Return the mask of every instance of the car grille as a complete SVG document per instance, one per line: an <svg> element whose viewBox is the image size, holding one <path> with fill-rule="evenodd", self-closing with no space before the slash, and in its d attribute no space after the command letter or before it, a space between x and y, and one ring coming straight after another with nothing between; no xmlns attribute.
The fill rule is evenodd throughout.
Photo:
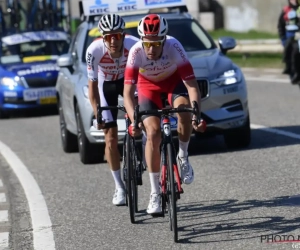
<svg viewBox="0 0 300 250"><path fill-rule="evenodd" d="M11 98L4 98L4 103L11 104L19 104L17 105L26 104L37 104L37 101L24 101L23 98L19 97L15 97Z"/></svg>
<svg viewBox="0 0 300 250"><path fill-rule="evenodd" d="M209 82L206 80L204 79L200 79L202 80L197 80L198 84L201 94L201 98L204 99L204 98L208 97L209 93Z"/></svg>
<svg viewBox="0 0 300 250"><path fill-rule="evenodd" d="M30 77L26 78L25 79L29 87L35 88L44 87L52 87L56 85L56 82L57 78L28 78Z"/></svg>

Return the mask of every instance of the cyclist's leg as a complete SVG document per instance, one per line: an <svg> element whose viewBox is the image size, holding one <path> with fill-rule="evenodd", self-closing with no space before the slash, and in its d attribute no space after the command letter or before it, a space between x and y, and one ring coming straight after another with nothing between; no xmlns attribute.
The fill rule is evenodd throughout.
<svg viewBox="0 0 300 250"><path fill-rule="evenodd" d="M147 134L147 138L145 150L145 156L150 178L151 190L150 199L147 211L148 214L156 214L162 212L161 205L161 198L159 186L160 166L160 150L161 136L160 117L154 116L143 116L142 118L145 129ZM139 99L140 111L161 108L162 106L159 92L147 92L139 90Z"/></svg>
<svg viewBox="0 0 300 250"><path fill-rule="evenodd" d="M118 135L117 118L118 110L112 111L103 111L102 114L105 121L105 126L104 130L105 138L105 155L113 176L115 183L115 193L113 199L113 204L117 205L121 205L125 204L125 190L124 185L121 178L120 161L120 154L118 148ZM123 80L104 82L102 88L103 91L100 94L101 106L118 106L118 96L120 92L123 92Z"/></svg>
<svg viewBox="0 0 300 250"><path fill-rule="evenodd" d="M178 113L177 116L178 119L177 128L179 143L179 150L177 158L178 163L180 166L182 182L186 184L191 184L194 179L194 174L193 169L189 162L188 157L188 149L190 138L192 132L191 117L191 113ZM169 103L171 103L174 108L186 107L190 107L190 103L187 90L183 82L181 82L174 88L172 89L168 95L168 99Z"/></svg>

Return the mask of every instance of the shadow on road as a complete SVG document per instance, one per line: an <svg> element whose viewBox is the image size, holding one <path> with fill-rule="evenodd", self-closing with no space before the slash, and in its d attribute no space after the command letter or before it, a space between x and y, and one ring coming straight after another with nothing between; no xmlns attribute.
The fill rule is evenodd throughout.
<svg viewBox="0 0 300 250"><path fill-rule="evenodd" d="M14 110L7 119L17 119L30 118L34 118L48 116L58 115L58 110L56 106L52 106L54 107L48 107L40 108L29 110L20 110L22 109Z"/></svg>
<svg viewBox="0 0 300 250"><path fill-rule="evenodd" d="M256 238L258 241L263 242L267 240L263 237L266 235L270 235L270 232L275 235L292 235L291 232L299 228L300 222L300 217L290 219L280 216L254 216L250 218L242 218L220 219L222 216L231 215L238 212L260 208L274 208L282 206L300 206L300 196L288 197L287 195L282 197L277 197L271 200L248 200L241 202L233 199L229 200L219 200L203 201L198 203L178 204L179 212L178 211L179 225L181 220L188 226L179 227L181 243L205 243L214 242L231 241ZM199 223L193 223L193 221L199 221L199 219L205 220L207 222Z"/></svg>
<svg viewBox="0 0 300 250"><path fill-rule="evenodd" d="M222 153L226 153L240 151L260 149L279 147L292 145L296 145L300 144L300 139L288 137L286 136L269 132L259 129L252 129L251 132L252 137L250 146L248 148L240 149L228 149L225 144L223 140L223 136L217 136L213 138L205 138L201 139L193 138L192 137L189 149L189 155L215 154ZM282 127L272 127L272 129L276 129L293 133L300 135L300 126L284 126Z"/></svg>

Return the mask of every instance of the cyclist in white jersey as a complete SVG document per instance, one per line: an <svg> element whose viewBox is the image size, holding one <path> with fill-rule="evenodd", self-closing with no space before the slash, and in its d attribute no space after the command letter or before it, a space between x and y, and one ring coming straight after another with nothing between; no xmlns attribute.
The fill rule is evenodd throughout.
<svg viewBox="0 0 300 250"><path fill-rule="evenodd" d="M123 95L124 81L124 73L130 48L140 39L124 34L125 22L119 15L113 14L102 15L99 21L98 27L103 36L93 41L87 49L86 54L87 69L89 90L89 98L96 118L97 116L97 104L104 106L118 106L118 96ZM113 176L115 183L115 190L112 201L114 205L125 205L125 188L121 178L120 169L120 156L118 148L118 144L117 111L102 111L104 123L94 125L99 129L103 129L105 134L105 155Z"/></svg>
<svg viewBox="0 0 300 250"><path fill-rule="evenodd" d="M192 101L197 101L200 110L201 98L200 91L193 70L186 53L180 42L173 37L167 36L168 26L167 21L161 16L154 14L150 14L141 19L138 26L138 32L141 38L130 50L125 71L124 100L124 104L131 121L133 121L134 107L134 98L135 84L137 84L138 94L138 102L140 106L140 110L146 110L162 108L161 93L167 94L169 104L175 107L188 107ZM159 186L160 156L161 130L160 123L160 118L155 116L144 116L142 119L147 135L146 149L145 150L146 162L149 170L151 187L150 201L147 210L147 214L156 214L162 212L161 203L161 198ZM203 132L205 128L205 123L196 124L194 121L191 127L191 115L188 113L181 113L177 115L178 119L178 124L177 128L179 140L179 151L177 156L177 160L180 167L182 182L189 185L194 179L193 169L188 160L188 146L193 127L196 131ZM133 134L137 134L140 132L133 129Z"/></svg>

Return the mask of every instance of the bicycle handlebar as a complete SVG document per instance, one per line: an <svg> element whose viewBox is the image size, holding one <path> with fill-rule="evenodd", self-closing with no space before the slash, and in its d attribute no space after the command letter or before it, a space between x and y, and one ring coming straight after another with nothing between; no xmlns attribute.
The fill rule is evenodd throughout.
<svg viewBox="0 0 300 250"><path fill-rule="evenodd" d="M144 115L162 115L162 114L166 115L174 113L178 113L189 112L193 114L197 117L197 120L192 120L199 124L200 122L200 114L198 105L199 104L195 101L192 102L193 108L185 108L187 107L181 108L167 108L157 109L151 110L139 111L139 106L138 104L135 108L134 115L134 126L137 130L139 128L138 125L139 118Z"/></svg>
<svg viewBox="0 0 300 250"><path fill-rule="evenodd" d="M98 103L97 105L97 123L100 124L103 122L102 117L102 111L107 110L120 110L126 113L126 109L125 108L123 105L113 106L105 106L101 107Z"/></svg>

